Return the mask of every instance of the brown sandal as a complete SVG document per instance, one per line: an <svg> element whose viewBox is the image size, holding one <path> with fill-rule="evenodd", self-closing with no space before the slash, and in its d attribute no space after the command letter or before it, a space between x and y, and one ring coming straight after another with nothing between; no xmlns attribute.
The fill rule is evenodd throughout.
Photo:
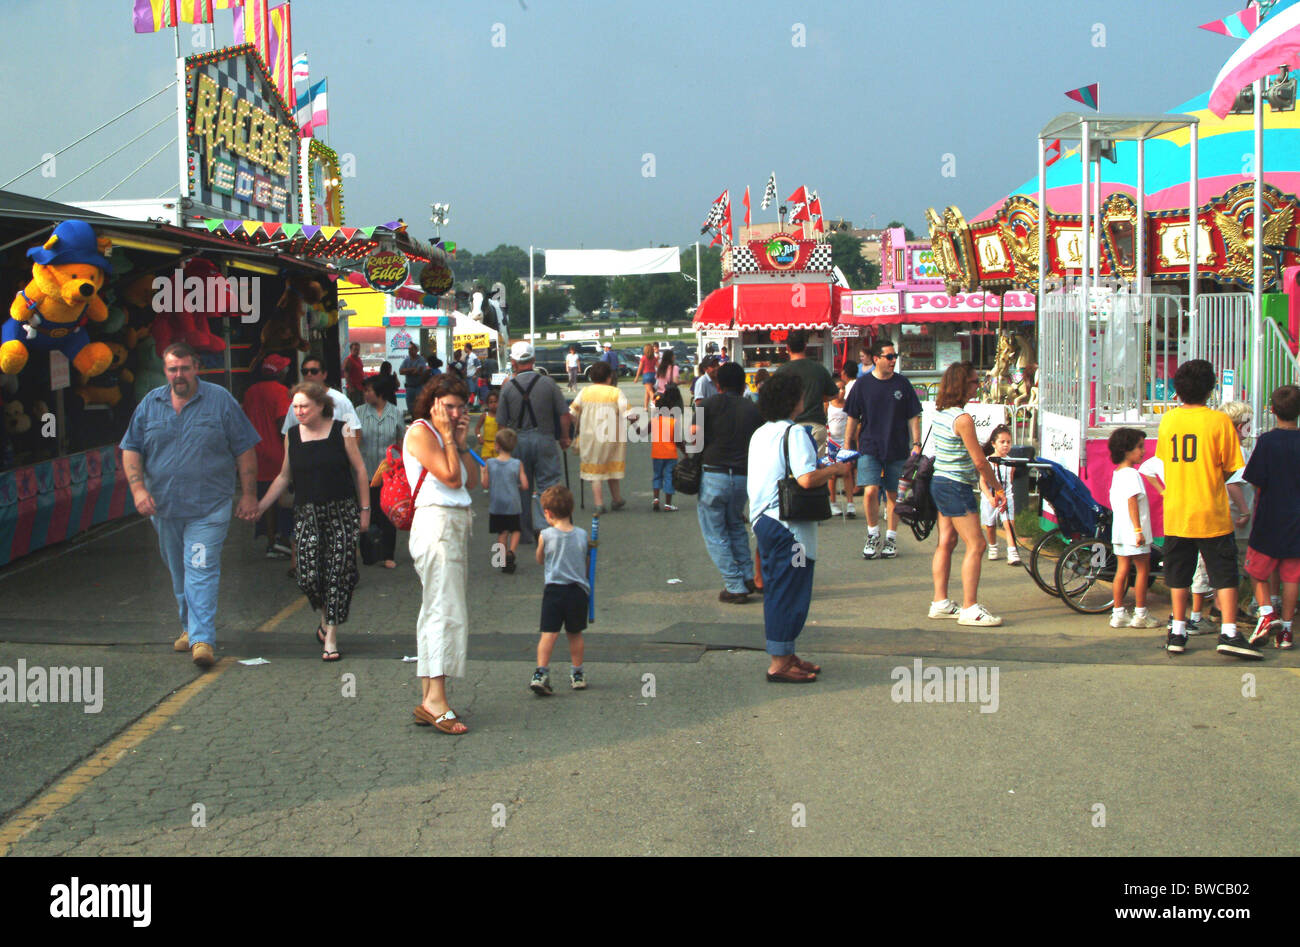
<svg viewBox="0 0 1300 947"><path fill-rule="evenodd" d="M793 656L792 666L797 669L806 673L817 674L822 671L821 666L815 664L801 659L796 656Z"/></svg>
<svg viewBox="0 0 1300 947"><path fill-rule="evenodd" d="M453 735L461 735L469 731L452 710L436 717L421 704L416 707L413 712L417 725L434 727L441 732ZM459 731L456 727L460 727Z"/></svg>
<svg viewBox="0 0 1300 947"><path fill-rule="evenodd" d="M785 670L774 673L768 672L766 676L768 682L793 683L814 683L817 679L816 675L800 669L793 664Z"/></svg>

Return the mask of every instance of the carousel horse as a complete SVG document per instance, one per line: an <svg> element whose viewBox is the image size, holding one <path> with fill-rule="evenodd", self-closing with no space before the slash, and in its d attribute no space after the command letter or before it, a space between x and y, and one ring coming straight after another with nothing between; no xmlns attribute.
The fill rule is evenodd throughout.
<svg viewBox="0 0 1300 947"><path fill-rule="evenodd" d="M1036 379L1037 361L1032 343L1026 338L1013 333L1002 333L999 337L996 350L994 365L986 374L981 393L981 400L987 403L1018 405L1029 405L1037 402L1037 388Z"/></svg>

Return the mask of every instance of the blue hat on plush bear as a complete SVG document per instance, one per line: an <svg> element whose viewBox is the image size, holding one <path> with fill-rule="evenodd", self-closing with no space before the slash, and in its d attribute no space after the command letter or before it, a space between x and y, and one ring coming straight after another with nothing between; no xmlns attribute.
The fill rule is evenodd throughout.
<svg viewBox="0 0 1300 947"><path fill-rule="evenodd" d="M100 251L94 231L86 222L78 220L65 220L56 226L51 237L43 246L29 249L26 256L34 263L44 265L84 264L96 266L108 273L112 272L112 264Z"/></svg>

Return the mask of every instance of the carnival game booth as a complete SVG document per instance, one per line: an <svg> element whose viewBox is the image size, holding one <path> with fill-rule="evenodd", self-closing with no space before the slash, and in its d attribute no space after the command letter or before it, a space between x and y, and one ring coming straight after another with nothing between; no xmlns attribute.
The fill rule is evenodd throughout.
<svg viewBox="0 0 1300 947"><path fill-rule="evenodd" d="M263 330L296 322L301 313L280 306L289 284L317 278L328 284L324 267L271 250L235 245L207 232L156 221L127 220L9 192L0 192L0 297L6 301L7 324L22 326L9 303L28 299L18 309L33 332L12 333L27 353L16 364L14 348L1 349L0 399L5 420L0 438L0 565L106 521L134 513L119 465L118 445L140 396L165 382L160 351L173 341L188 341L200 353L201 377L241 395L247 363L264 348ZM45 299L35 267L47 263L56 272L62 266L96 270L102 282L64 325Z"/></svg>
<svg viewBox="0 0 1300 947"><path fill-rule="evenodd" d="M1041 385L1041 453L1079 473L1103 503L1111 477L1103 442L1117 425L1142 427L1154 434L1161 414L1177 403L1171 380L1178 364L1196 356L1210 360L1221 381L1212 403L1239 399L1251 402L1257 430L1269 421L1263 403L1272 387L1298 378L1285 297L1264 290L1296 291L1276 271L1296 260L1292 250L1265 256L1256 288L1252 233L1258 205L1262 246L1299 246L1300 120L1295 112L1271 113L1260 137L1267 159L1258 187L1242 157L1252 152L1254 127L1250 115L1213 116L1206 95L1184 104L1180 112L1140 116L1065 113L1050 121L1039 134L1039 175L968 225L956 208L929 213L934 257L950 289L1045 288L1038 323Z"/></svg>
<svg viewBox="0 0 1300 947"><path fill-rule="evenodd" d="M1147 430L1151 454L1161 414L1177 403L1171 380L1178 364L1191 358L1207 358L1214 366L1221 383L1211 403L1241 398L1252 403L1257 424L1262 420L1261 399L1271 385L1295 379L1297 367L1283 329L1261 315L1250 293L1233 291L1242 286L1254 289L1254 272L1246 236L1260 206L1264 243L1296 246L1298 216L1295 196L1261 180L1258 201L1253 183L1242 180L1238 159L1231 173L1206 175L1198 165L1201 125L1219 125L1219 138L1229 139L1206 151L1211 161L1223 164L1222 146L1237 148L1222 130L1223 122L1203 122L1200 114L1063 115L1050 121L1039 134L1039 174L1036 201L1023 194L1011 195L994 216L968 224L950 207L942 217L931 211L931 238L946 281L961 287L1001 282L1043 288L1038 325L1041 381L1041 454L1078 473L1099 501L1106 503L1112 467L1104 444L1116 425ZM1049 150L1060 150L1062 141L1079 143L1049 169ZM1263 273L1259 288L1276 281L1271 265ZM1152 497L1153 522L1160 520L1158 497ZM1115 165L1099 159L1114 154Z"/></svg>
<svg viewBox="0 0 1300 947"><path fill-rule="evenodd" d="M803 239L793 234L780 233L726 247L722 255L722 286L703 300L692 323L704 346L714 341L727 351L729 358L745 366L749 382L760 367L772 371L789 359L784 345L791 329L808 331L807 356L834 370L833 335L840 289L834 286L830 243Z"/></svg>
<svg viewBox="0 0 1300 947"><path fill-rule="evenodd" d="M970 361L989 378L997 376L999 387L987 389L991 400L1010 405L1031 403L1033 386L1035 298L1031 292L1011 291L1000 294L980 289L950 294L934 261L934 250L928 242L906 241L902 227L885 231L882 241L881 286L874 290L841 292L836 331L838 365L857 356L858 346L886 339L894 344L900 356L898 370L908 376L923 399L932 399L943 371L953 362Z"/></svg>

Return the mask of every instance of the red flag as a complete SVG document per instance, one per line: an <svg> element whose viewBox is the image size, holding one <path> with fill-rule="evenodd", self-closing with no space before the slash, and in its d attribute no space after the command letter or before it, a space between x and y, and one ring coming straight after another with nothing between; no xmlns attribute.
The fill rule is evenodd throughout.
<svg viewBox="0 0 1300 947"><path fill-rule="evenodd" d="M819 198L815 191L809 203L809 213L820 218L822 214L822 211Z"/></svg>
<svg viewBox="0 0 1300 947"><path fill-rule="evenodd" d="M743 202L745 209L744 225L747 229L751 227L751 215L750 192L749 186L747 186L744 193Z"/></svg>
<svg viewBox="0 0 1300 947"><path fill-rule="evenodd" d="M807 203L807 198L805 186L801 186L787 198L786 203Z"/></svg>
<svg viewBox="0 0 1300 947"><path fill-rule="evenodd" d="M1061 150L1061 139L1055 139L1044 149L1045 163L1045 167L1049 167L1062 157Z"/></svg>

